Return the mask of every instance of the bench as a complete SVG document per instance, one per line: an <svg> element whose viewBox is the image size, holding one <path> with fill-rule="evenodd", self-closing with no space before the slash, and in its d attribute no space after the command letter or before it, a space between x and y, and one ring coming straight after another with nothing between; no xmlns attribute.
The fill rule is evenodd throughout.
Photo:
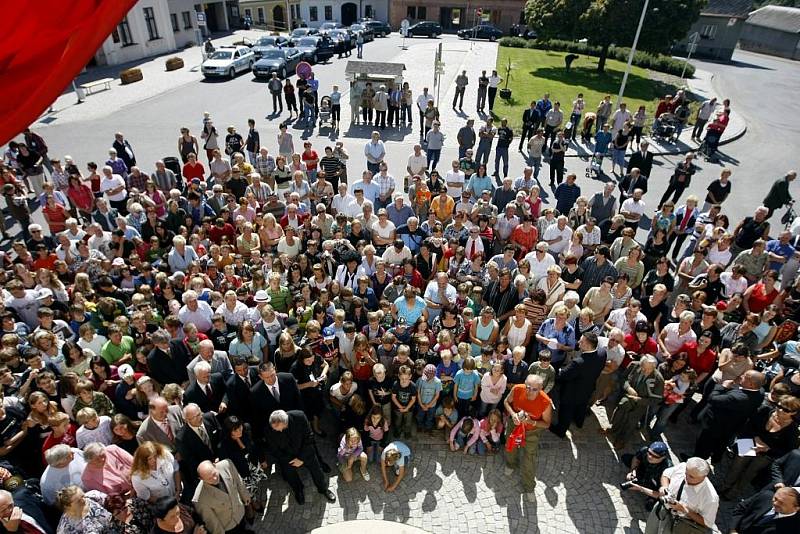
<svg viewBox="0 0 800 534"><path fill-rule="evenodd" d="M85 83L79 86L86 91L86 96L92 94L94 89L101 87L105 90L110 90L110 86L114 79L112 78L105 78Z"/></svg>

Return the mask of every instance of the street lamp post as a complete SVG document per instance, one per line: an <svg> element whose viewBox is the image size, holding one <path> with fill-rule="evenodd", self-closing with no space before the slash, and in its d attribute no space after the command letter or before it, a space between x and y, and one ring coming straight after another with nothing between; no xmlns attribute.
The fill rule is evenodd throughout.
<svg viewBox="0 0 800 534"><path fill-rule="evenodd" d="M617 99L617 108L619 108L619 104L621 103L627 81L632 65L633 58L636 51L636 49L647 11L649 4L649 0L645 0L641 13L638 26L635 35L634 40L629 55L625 72L624 73Z"/></svg>

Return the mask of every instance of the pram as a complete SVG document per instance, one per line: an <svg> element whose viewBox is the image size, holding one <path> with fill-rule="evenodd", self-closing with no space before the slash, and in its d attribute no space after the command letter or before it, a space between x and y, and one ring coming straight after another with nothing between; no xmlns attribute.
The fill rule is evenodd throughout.
<svg viewBox="0 0 800 534"><path fill-rule="evenodd" d="M658 117L654 123L652 134L653 138L665 140L669 142L673 142L673 137L675 134L680 121L674 114L668 113L664 113Z"/></svg>
<svg viewBox="0 0 800 534"><path fill-rule="evenodd" d="M605 155L601 153L598 152L594 153L589 162L589 165L586 170L586 177L588 178L599 177L604 174L601 167L604 156Z"/></svg>
<svg viewBox="0 0 800 534"><path fill-rule="evenodd" d="M333 123L331 118L332 112L332 102L330 97L326 95L320 99L318 112L319 114L319 126L322 127L323 123L328 122L333 127Z"/></svg>

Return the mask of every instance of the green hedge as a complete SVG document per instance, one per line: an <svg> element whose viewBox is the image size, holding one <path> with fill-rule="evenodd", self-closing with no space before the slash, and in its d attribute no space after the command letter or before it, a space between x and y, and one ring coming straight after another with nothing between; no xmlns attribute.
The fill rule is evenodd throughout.
<svg viewBox="0 0 800 534"><path fill-rule="evenodd" d="M562 40L528 40L518 37L504 37L499 40L500 46L516 48L525 48L556 51L595 56L600 56L601 47L578 42ZM674 75L680 76L684 66L684 61L663 55L659 55L638 51L634 55L633 64L639 67ZM608 52L608 58L626 62L631 49L612 46ZM692 77L695 69L690 63L686 68L686 76Z"/></svg>

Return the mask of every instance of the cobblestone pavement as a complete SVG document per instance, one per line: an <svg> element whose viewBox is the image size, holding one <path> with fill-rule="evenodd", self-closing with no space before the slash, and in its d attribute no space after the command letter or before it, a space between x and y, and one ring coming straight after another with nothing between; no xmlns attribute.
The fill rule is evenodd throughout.
<svg viewBox="0 0 800 534"><path fill-rule="evenodd" d="M329 504L315 492L309 476L304 476L307 502L302 508L295 503L286 484L274 473L269 480L270 495L264 521L257 525L257 532L279 532L283 534L308 532L318 527L356 519L380 519L408 524L436 534L454 532L474 534L515 533L585 533L593 534L642 532L647 515L641 495L620 491L618 486L626 471L613 449L599 433L598 420L606 424L605 409L595 408L596 417L588 418L584 429L571 432L572 438L562 441L546 431L541 439L535 503L529 503L523 496L518 471L508 477L504 476L502 454L485 457L467 456L460 452L450 452L441 433L419 434L409 442L413 453L411 472L393 494L383 491L379 466L370 463L371 480L365 483L357 473L352 482L346 483L335 476L336 470L331 460L336 454L331 440L320 440L322 455L334 469L330 481L331 490L337 495L337 503ZM693 431L688 425L679 424L668 441L674 454L691 450L694 438ZM731 503L722 503L717 523L722 532L727 532ZM644 441L630 445L630 453Z"/></svg>

